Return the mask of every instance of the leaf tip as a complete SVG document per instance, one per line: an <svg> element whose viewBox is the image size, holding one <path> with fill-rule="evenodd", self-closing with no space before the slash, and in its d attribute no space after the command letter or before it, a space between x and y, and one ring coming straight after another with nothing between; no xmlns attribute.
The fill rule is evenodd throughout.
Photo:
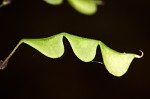
<svg viewBox="0 0 150 99"><path fill-rule="evenodd" d="M135 58L142 58L144 56L144 52L142 50L138 50L141 52L141 55L135 55Z"/></svg>

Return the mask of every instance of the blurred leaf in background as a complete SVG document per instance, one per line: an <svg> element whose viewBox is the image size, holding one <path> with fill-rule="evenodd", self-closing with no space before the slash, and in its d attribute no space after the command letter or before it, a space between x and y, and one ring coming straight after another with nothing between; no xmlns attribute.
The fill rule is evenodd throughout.
<svg viewBox="0 0 150 99"><path fill-rule="evenodd" d="M55 5L59 5L62 4L63 0L43 0L49 4Z"/></svg>
<svg viewBox="0 0 150 99"><path fill-rule="evenodd" d="M97 11L97 6L102 4L102 1L100 0L67 0L70 5L79 12L86 15L92 15L96 13ZM55 5L59 5L62 4L63 0L43 0L49 4Z"/></svg>
<svg viewBox="0 0 150 99"><path fill-rule="evenodd" d="M1 4L0 3L0 8L7 5L11 3L11 0L3 0Z"/></svg>

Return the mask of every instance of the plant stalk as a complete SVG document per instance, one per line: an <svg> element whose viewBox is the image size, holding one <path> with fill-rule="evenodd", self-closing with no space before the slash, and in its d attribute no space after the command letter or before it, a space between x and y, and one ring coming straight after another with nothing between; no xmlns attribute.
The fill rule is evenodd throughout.
<svg viewBox="0 0 150 99"><path fill-rule="evenodd" d="M22 45L22 41L19 41L19 42L8 56L3 62L1 59L0 70L2 70L6 67L8 62L11 57L15 52L20 45L21 43Z"/></svg>

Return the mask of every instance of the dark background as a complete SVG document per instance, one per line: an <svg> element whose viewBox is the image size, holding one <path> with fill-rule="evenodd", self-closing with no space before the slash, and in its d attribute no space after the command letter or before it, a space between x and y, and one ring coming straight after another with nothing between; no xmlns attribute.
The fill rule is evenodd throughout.
<svg viewBox="0 0 150 99"><path fill-rule="evenodd" d="M8 67L1 71L0 72L0 99L102 99L106 98L119 99L124 99L137 98L142 99L147 98L150 94L150 72L149 57L150 53L149 40L150 39L148 33L150 33L149 28L150 30L149 23L150 4L149 0L104 0L104 5L98 7L98 12L91 16L87 16L79 13L75 10L65 1L62 5L56 6L50 5L40 0L33 1L29 0L14 0L11 4L0 9L0 59L4 60L16 45L20 39L25 38L39 38L46 37L57 34L61 32L66 32L77 35L81 36L100 40L110 47L118 51L123 52L132 52L137 54L141 53L137 50L142 50L145 54L143 58L139 59L134 59L127 73L121 77L116 77L108 73L104 65L96 63L85 63L79 60L74 54L67 40L64 38L65 46L65 51L64 55L60 58L56 59L51 59L46 57L34 49L27 45L22 44L17 51L12 57L9 62ZM97 54L95 60L98 61L102 61L100 50L98 47Z"/></svg>

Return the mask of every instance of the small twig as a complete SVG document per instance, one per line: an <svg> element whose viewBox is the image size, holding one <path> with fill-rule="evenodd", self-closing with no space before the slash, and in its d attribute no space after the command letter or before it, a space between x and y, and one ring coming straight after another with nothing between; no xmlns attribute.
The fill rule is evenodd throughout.
<svg viewBox="0 0 150 99"><path fill-rule="evenodd" d="M98 64L103 64L103 62L97 61L92 61L90 62L100 63Z"/></svg>
<svg viewBox="0 0 150 99"><path fill-rule="evenodd" d="M8 62L8 61L4 63L1 59L0 61L0 70L2 70L7 66Z"/></svg>
<svg viewBox="0 0 150 99"><path fill-rule="evenodd" d="M0 60L0 70L2 70L6 67L9 60L14 53L20 45L22 42L23 41L20 41L13 50L4 61Z"/></svg>

